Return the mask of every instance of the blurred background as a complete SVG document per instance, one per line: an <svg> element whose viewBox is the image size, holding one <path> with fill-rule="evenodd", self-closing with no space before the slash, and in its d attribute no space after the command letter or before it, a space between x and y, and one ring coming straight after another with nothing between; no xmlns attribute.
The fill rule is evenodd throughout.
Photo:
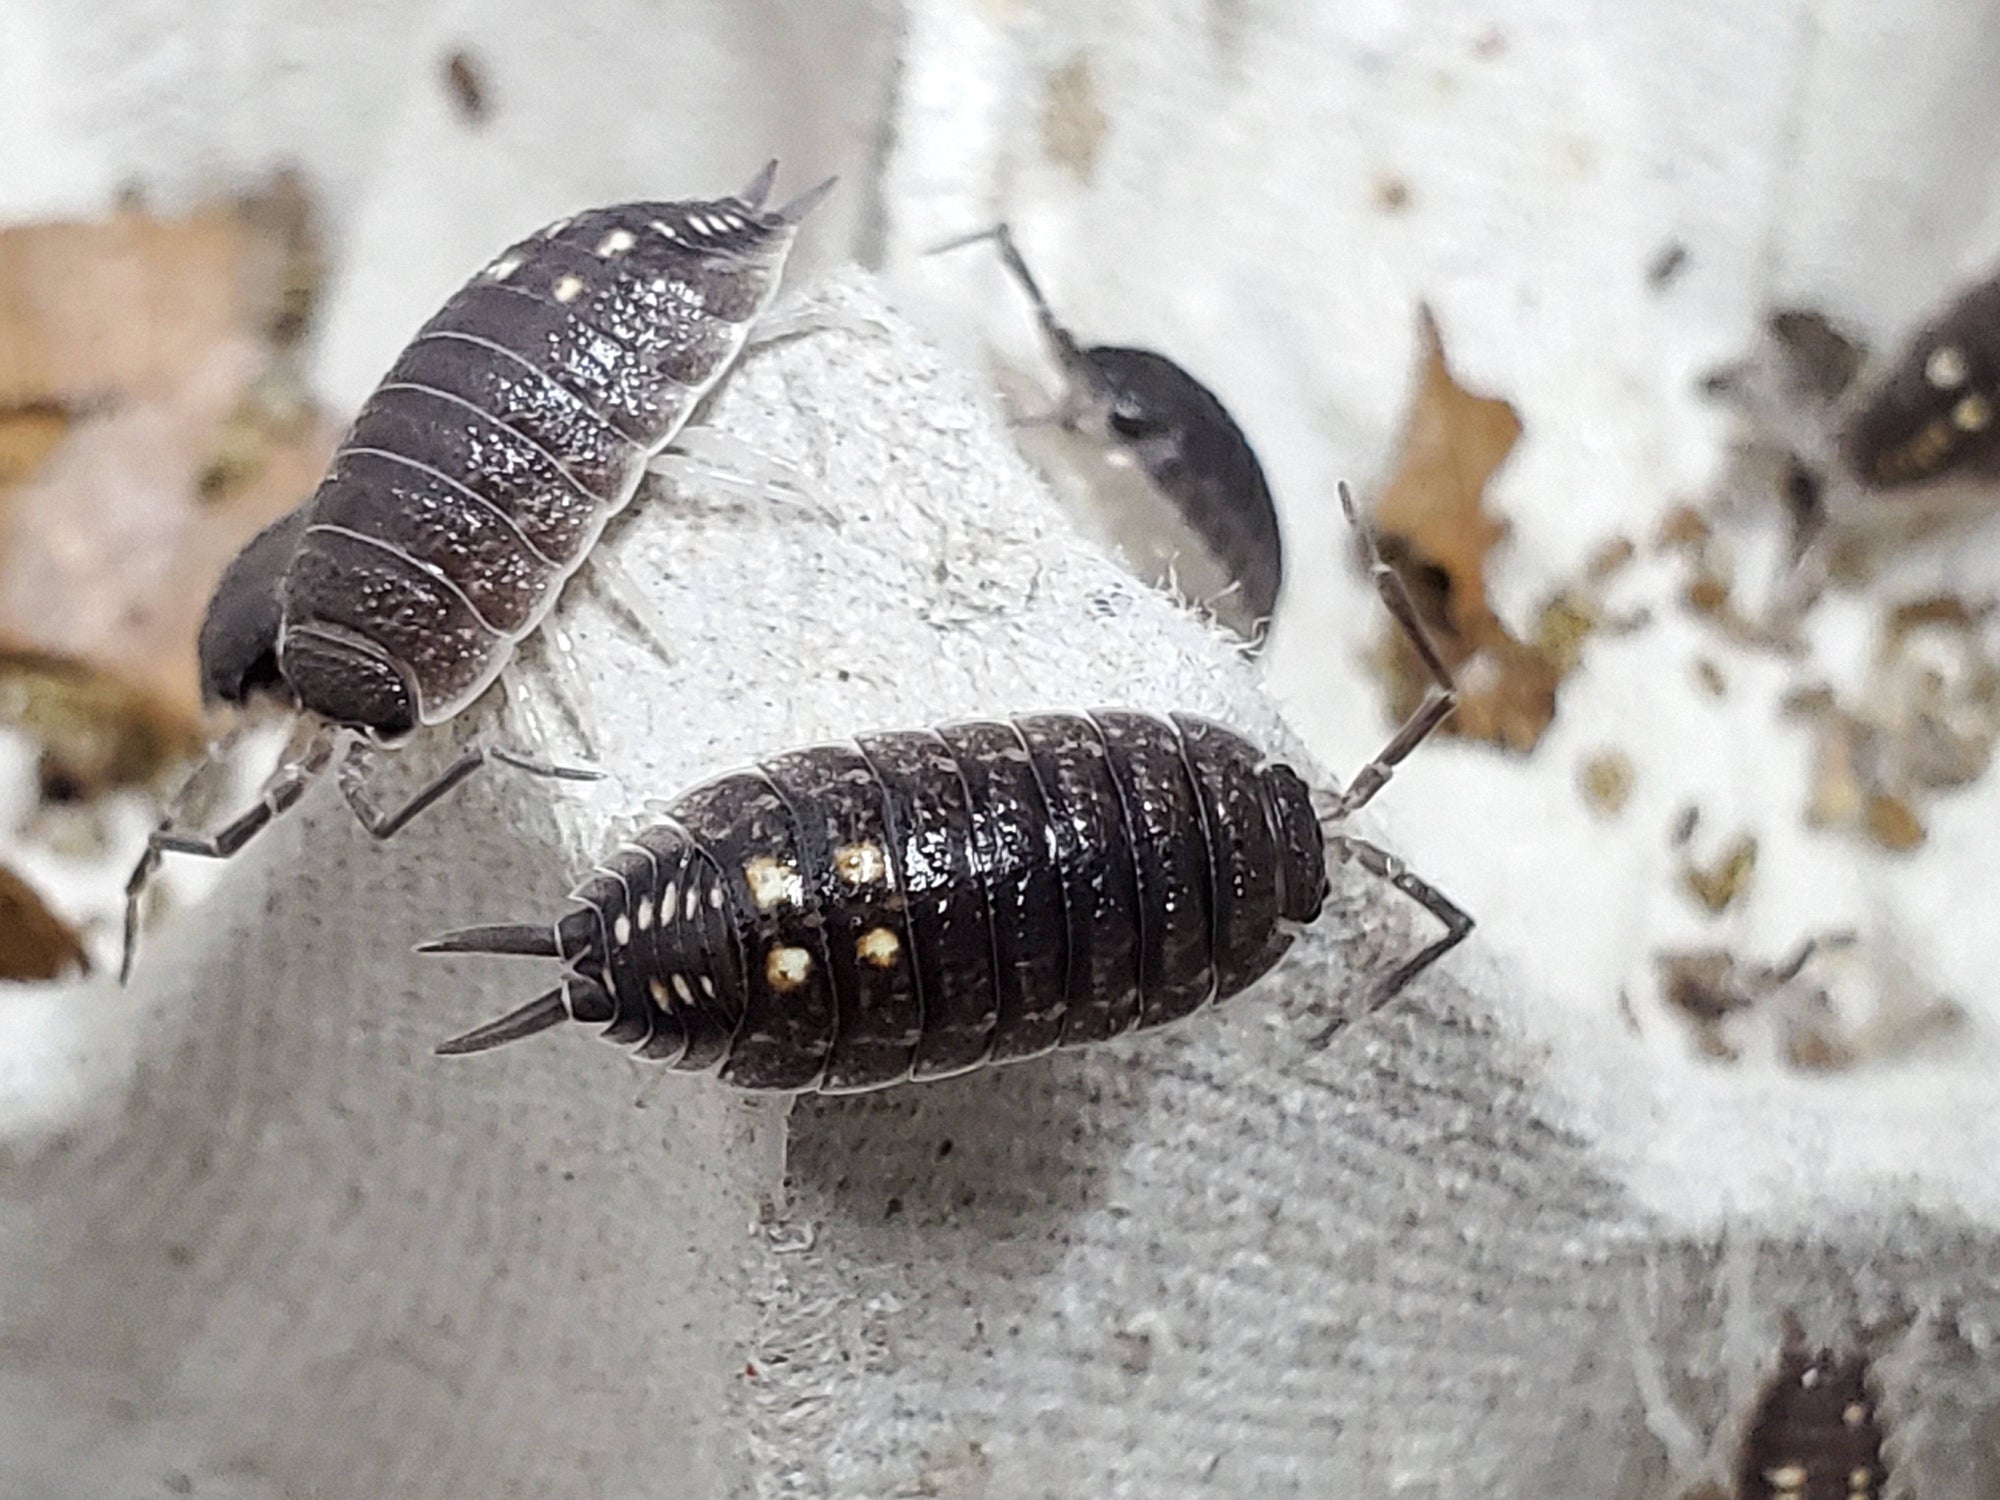
<svg viewBox="0 0 2000 1500"><path fill-rule="evenodd" d="M295 4L272 0L0 0L0 979L0 1038L61 1025L27 991L112 964L123 872L203 738L192 642L214 578L238 545L310 492L343 425L419 322L502 245L581 205L725 193L777 156L782 197L834 172L842 183L800 242L789 286L854 259L1018 419L1048 412L1066 388L1026 299L990 244L933 250L1004 219L1053 310L1081 342L1164 354L1220 399L1269 483L1285 575L1273 618L1255 622L1192 523L1110 442L1023 425L1020 437L1086 526L1233 629L1323 766L1345 777L1377 750L1421 686L1361 568L1334 489L1349 480L1463 681L1465 707L1373 808L1385 841L1482 924L1454 963L1546 1051L1569 1118L1650 1208L1701 1227L1749 1200L1779 1220L1911 1200L2000 1223L1992 1111L2000 938L1984 907L2000 885L2000 792L1988 770L2000 720L2000 488L1969 465L1912 488L1870 482L1838 439L1925 326L2000 261L2000 8L1979 0L1685 3L1133 0L620 0ZM205 872L175 869L161 921L198 895ZM2000 326L1971 325L1963 344L2000 353ZM26 1115L38 1084L0 1061ZM1774 1113L1789 1121L1782 1150L1758 1137Z"/></svg>

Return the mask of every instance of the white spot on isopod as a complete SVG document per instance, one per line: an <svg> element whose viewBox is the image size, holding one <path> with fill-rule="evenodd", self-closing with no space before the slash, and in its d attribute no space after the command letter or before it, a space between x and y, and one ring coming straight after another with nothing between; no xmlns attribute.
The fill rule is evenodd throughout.
<svg viewBox="0 0 2000 1500"><path fill-rule="evenodd" d="M659 911L662 924L671 919L678 897L678 882L670 881L660 899Z"/></svg>
<svg viewBox="0 0 2000 1500"><path fill-rule="evenodd" d="M632 924L630 918L621 913L616 919L614 925L614 935L616 943L622 946L630 943L632 935Z"/></svg>
<svg viewBox="0 0 2000 1500"><path fill-rule="evenodd" d="M596 247L595 252L599 257L608 257L622 254L631 249L636 242L636 237L629 231L621 228L613 230L606 234Z"/></svg>
<svg viewBox="0 0 2000 1500"><path fill-rule="evenodd" d="M886 873L886 858L880 845L870 840L841 846L833 855L836 869L845 882L854 887L860 887L881 881Z"/></svg>
<svg viewBox="0 0 2000 1500"><path fill-rule="evenodd" d="M781 945L769 949L765 966L766 978L772 988L781 992L790 992L802 986L810 975L812 968L811 956L804 948Z"/></svg>
<svg viewBox="0 0 2000 1500"><path fill-rule="evenodd" d="M672 976L673 987L683 1003L690 1005L694 1004L692 991L684 974L677 973Z"/></svg>
<svg viewBox="0 0 2000 1500"><path fill-rule="evenodd" d="M857 940L856 947L857 958L862 962L884 969L894 967L900 954L900 940L894 932L885 927L875 927L862 934Z"/></svg>
<svg viewBox="0 0 2000 1500"><path fill-rule="evenodd" d="M715 994L715 984L710 976L703 974L698 977L698 982L705 996L713 998Z"/></svg>
<svg viewBox="0 0 2000 1500"><path fill-rule="evenodd" d="M662 221L649 221L649 227L663 236L670 240L676 240L680 237L676 228Z"/></svg>
<svg viewBox="0 0 2000 1500"><path fill-rule="evenodd" d="M669 1009L671 1003L670 996L660 979L655 977L648 980L649 993L656 1005L663 1010Z"/></svg>
<svg viewBox="0 0 2000 1500"><path fill-rule="evenodd" d="M564 217L550 224L542 233L543 239L551 239L562 233L574 220L569 217Z"/></svg>
<svg viewBox="0 0 2000 1500"><path fill-rule="evenodd" d="M1969 365L1963 350L1955 345L1943 345L1933 351L1925 361L1924 374L1928 384L1941 391L1953 390L1965 383L1969 375Z"/></svg>
<svg viewBox="0 0 2000 1500"><path fill-rule="evenodd" d="M1983 432L1992 422L1994 414L1991 402L1981 394L1973 393L1960 398L1953 410L1953 422L1961 430L1968 433Z"/></svg>
<svg viewBox="0 0 2000 1500"><path fill-rule="evenodd" d="M782 904L798 905L803 898L803 880L796 866L769 856L760 855L748 861L744 867L744 875L753 900L759 909L767 911Z"/></svg>
<svg viewBox="0 0 2000 1500"><path fill-rule="evenodd" d="M644 897L641 901L637 910L637 926L640 931L651 929L654 913L651 897Z"/></svg>
<svg viewBox="0 0 2000 1500"><path fill-rule="evenodd" d="M710 889L708 900L711 908L719 910L723 907L724 895L720 884ZM688 915L692 917L694 906L692 892L690 895Z"/></svg>
<svg viewBox="0 0 2000 1500"><path fill-rule="evenodd" d="M553 295L558 302L566 304L576 299L584 289L584 281L579 277L570 273L558 279L553 286Z"/></svg>
<svg viewBox="0 0 2000 1500"><path fill-rule="evenodd" d="M698 901L698 889L691 883L685 897L683 913L684 919L692 919L696 910ZM716 886L711 892L711 904L719 907L720 886Z"/></svg>
<svg viewBox="0 0 2000 1500"><path fill-rule="evenodd" d="M490 281L503 281L518 271L523 262L522 258L517 255L505 256L491 264L485 273Z"/></svg>

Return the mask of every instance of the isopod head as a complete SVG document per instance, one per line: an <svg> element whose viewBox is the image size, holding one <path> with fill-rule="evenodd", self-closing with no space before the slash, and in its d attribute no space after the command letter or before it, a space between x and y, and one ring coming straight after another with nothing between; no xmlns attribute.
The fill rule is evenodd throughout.
<svg viewBox="0 0 2000 1500"><path fill-rule="evenodd" d="M255 696L268 695L289 703L296 702L278 662L282 611L279 584L307 518L302 506L271 524L245 547L224 571L214 592L198 638L198 658L204 701L211 706L243 705Z"/></svg>

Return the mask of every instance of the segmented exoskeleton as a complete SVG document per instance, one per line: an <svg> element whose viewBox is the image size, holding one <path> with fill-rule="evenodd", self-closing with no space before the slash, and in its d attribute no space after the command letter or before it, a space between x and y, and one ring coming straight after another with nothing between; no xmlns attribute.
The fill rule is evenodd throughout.
<svg viewBox="0 0 2000 1500"><path fill-rule="evenodd" d="M553 923L472 928L424 944L425 952L503 952L563 960L557 986L513 1013L442 1046L449 1054L483 1050L572 1019L607 1026L606 1037L677 1068L711 1071L743 1089L858 1091L958 1072L1164 1025L1237 993L1267 972L1323 907L1329 859L1354 862L1392 882L1443 922L1446 933L1383 979L1362 1010L1382 1005L1471 930L1469 917L1378 847L1336 830L1453 707L1453 688L1395 575L1372 557L1375 582L1433 667L1440 687L1345 793L1317 797L1298 775L1228 728L1196 717L1113 710L1045 714L878 735L781 755L689 791L572 892L576 907Z"/></svg>
<svg viewBox="0 0 2000 1500"><path fill-rule="evenodd" d="M1960 472L1993 476L2000 473L2000 426L1996 426L1996 407L2000 407L2000 276L1966 290L1915 335L1884 374L1868 384L1841 425L1840 446L1847 463L1862 479L1879 488L1897 488Z"/></svg>
<svg viewBox="0 0 2000 1500"><path fill-rule="evenodd" d="M386 814L368 798L362 772L368 752L459 714L494 681L708 391L732 365L774 295L800 221L831 183L773 211L762 207L777 171L773 162L743 192L723 200L631 203L577 213L512 246L481 270L424 325L362 408L314 495L245 548L220 581L199 641L204 693L210 704L276 699L301 717L291 747L254 807L211 837L175 831L171 816L154 835L128 886L125 969L130 967L139 899L163 851L227 858L299 798L348 738L339 784L361 823L386 838L490 758L543 774L572 774L485 746L469 750L404 806Z"/></svg>
<svg viewBox="0 0 2000 1500"><path fill-rule="evenodd" d="M1067 383L1062 400L1047 419L1073 431L1083 431L1128 453L1241 590L1241 614L1256 625L1269 620L1283 582L1283 557L1278 517L1265 474L1246 436L1219 399L1175 361L1148 349L1103 345L1085 347L1056 317L1015 244L1005 223L943 245L941 251L991 238L1032 304L1040 327Z"/></svg>

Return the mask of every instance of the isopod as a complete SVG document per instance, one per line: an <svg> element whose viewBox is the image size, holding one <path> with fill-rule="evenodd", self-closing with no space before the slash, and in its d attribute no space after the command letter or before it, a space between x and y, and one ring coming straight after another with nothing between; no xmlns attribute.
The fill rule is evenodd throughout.
<svg viewBox="0 0 2000 1500"><path fill-rule="evenodd" d="M1275 506L1262 466L1243 431L1217 396L1176 362L1149 349L1104 345L1086 347L1058 320L1016 246L1005 223L941 245L940 251L990 239L1031 303L1039 326L1067 382L1063 397L1048 420L1116 446L1131 456L1241 590L1242 613L1255 622L1267 621L1274 609L1283 583L1282 544Z"/></svg>
<svg viewBox="0 0 2000 1500"><path fill-rule="evenodd" d="M445 1054L477 1052L573 1020L606 1026L604 1036L674 1068L711 1071L741 1089L850 1092L952 1074L1161 1026L1238 993L1272 968L1323 907L1329 862L1354 862L1403 891L1444 924L1444 934L1377 983L1362 1011L1382 1005L1470 932L1471 919L1382 848L1337 830L1454 707L1454 688L1396 576L1372 553L1374 584L1436 673L1433 693L1344 793L1315 793L1297 773L1225 726L1195 716L1111 710L1048 713L884 734L787 753L691 789L573 890L574 908L554 922L474 927L424 943L423 952L491 952L562 960L560 982L518 1010L440 1046Z"/></svg>
<svg viewBox="0 0 2000 1500"><path fill-rule="evenodd" d="M1989 476L2000 474L2000 427L1996 427L1996 403L2000 403L2000 277L1993 277L1964 292L1914 336L1883 375L1869 383L1842 424L1838 442L1847 465L1865 482L1886 489L1916 484L1956 472Z"/></svg>
<svg viewBox="0 0 2000 1500"><path fill-rule="evenodd" d="M1863 1353L1808 1348L1794 1326L1789 1332L1777 1366L1756 1402L1737 1459L1735 1500L1879 1500L1889 1476L1883 1453L1885 1434L1867 1384L1869 1361Z"/></svg>
<svg viewBox="0 0 2000 1500"><path fill-rule="evenodd" d="M729 369L774 296L800 222L831 186L829 181L775 211L762 207L777 172L773 161L739 194L714 201L629 202L560 219L492 259L421 328L361 409L315 493L247 546L219 581L199 642L204 696L213 705L274 699L299 716L292 743L253 807L211 836L177 831L171 814L156 832L127 885L125 973L130 971L141 894L165 851L225 859L299 799L347 739L338 780L358 821L386 839L490 758L544 774L571 774L491 748L472 748L401 808L384 813L367 796L362 773L370 751L457 716L494 681L706 394Z"/></svg>

